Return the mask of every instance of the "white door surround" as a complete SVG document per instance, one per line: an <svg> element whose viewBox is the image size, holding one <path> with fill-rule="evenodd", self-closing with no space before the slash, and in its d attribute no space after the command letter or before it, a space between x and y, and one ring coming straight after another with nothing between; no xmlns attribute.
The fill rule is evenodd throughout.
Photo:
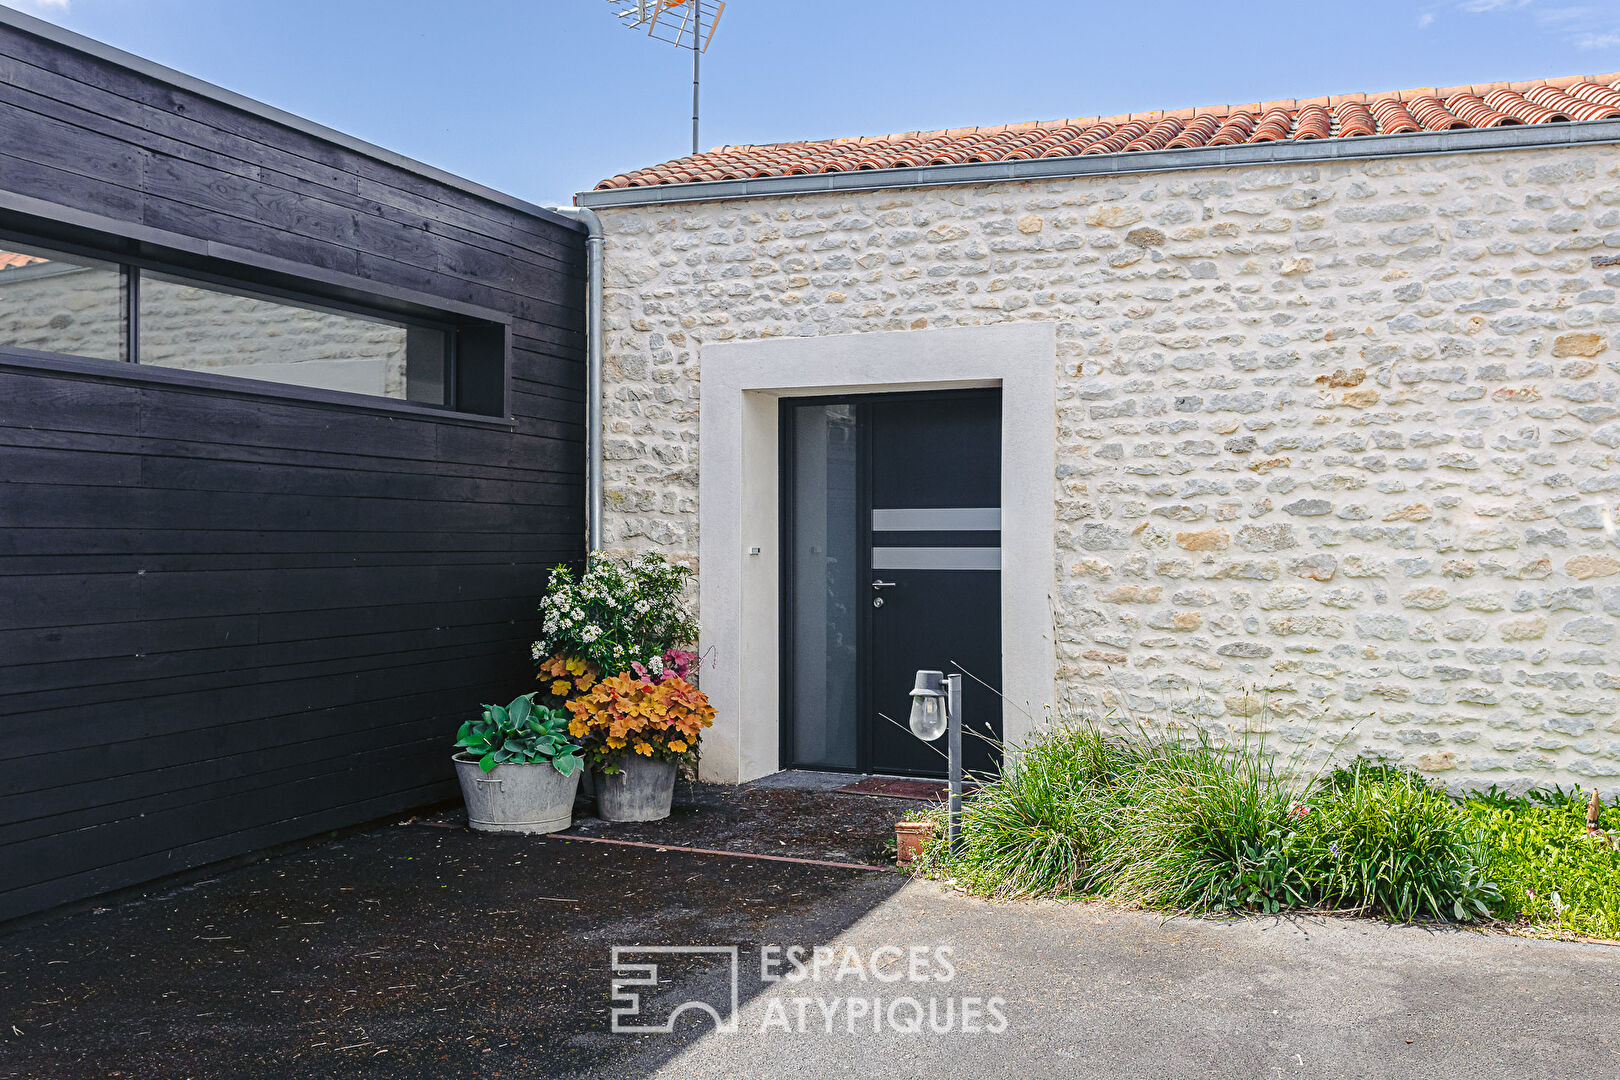
<svg viewBox="0 0 1620 1080"><path fill-rule="evenodd" d="M988 326L714 343L700 347L699 587L703 661L702 684L718 714L703 741L702 778L720 782L744 782L779 770L779 602L780 594L778 401L788 397L1000 386L1002 393L1002 621L1004 738L1016 744L1046 715L1053 700L1056 659L1052 607L1055 596L1055 389L1056 333L1052 323L1026 322Z"/></svg>

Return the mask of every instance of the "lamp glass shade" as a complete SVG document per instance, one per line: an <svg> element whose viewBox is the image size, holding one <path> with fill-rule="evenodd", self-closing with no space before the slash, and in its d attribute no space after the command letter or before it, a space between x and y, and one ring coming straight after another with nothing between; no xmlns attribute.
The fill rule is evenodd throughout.
<svg viewBox="0 0 1620 1080"><path fill-rule="evenodd" d="M913 694L908 726L915 736L925 741L934 741L946 732L947 720L944 699L940 696L932 694Z"/></svg>

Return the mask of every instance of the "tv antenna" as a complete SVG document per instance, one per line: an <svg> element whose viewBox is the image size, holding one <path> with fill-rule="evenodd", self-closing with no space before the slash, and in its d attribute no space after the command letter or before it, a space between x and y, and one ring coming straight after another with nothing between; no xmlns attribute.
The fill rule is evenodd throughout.
<svg viewBox="0 0 1620 1080"><path fill-rule="evenodd" d="M718 23L726 5L722 0L607 0L620 22L631 29L645 29L649 37L690 50L692 62L692 155L700 153L699 135L700 59L712 40Z"/></svg>

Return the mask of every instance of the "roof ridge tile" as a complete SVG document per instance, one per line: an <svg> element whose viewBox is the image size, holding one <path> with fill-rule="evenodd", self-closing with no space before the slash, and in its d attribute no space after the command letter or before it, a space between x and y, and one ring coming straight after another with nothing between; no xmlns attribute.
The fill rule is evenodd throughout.
<svg viewBox="0 0 1620 1080"><path fill-rule="evenodd" d="M1542 79L1431 87L1132 112L1065 119L760 144L721 145L705 152L614 176L596 186L610 188L691 182L734 173L763 177L865 168L881 169L1092 154L1133 153L1167 147L1186 149L1294 139L1351 138L1369 134L1419 133L1507 124L1580 122L1620 116L1620 72L1597 75L1571 75ZM1217 122L1215 130L1189 123L1207 117ZM1318 112L1300 113L1315 106L1328 111L1328 121ZM1173 120L1181 134L1158 125ZM1364 107L1361 113L1339 111L1351 105ZM1485 99L1507 92L1493 104Z"/></svg>

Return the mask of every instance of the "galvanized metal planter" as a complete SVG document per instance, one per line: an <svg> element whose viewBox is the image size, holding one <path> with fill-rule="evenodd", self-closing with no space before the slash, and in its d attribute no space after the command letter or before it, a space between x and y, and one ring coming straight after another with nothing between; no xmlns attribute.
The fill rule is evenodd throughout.
<svg viewBox="0 0 1620 1080"><path fill-rule="evenodd" d="M557 832L570 827L575 796L584 769L576 769L572 775L564 776L550 763L520 764L500 764L487 774L482 771L477 761L458 754L453 759L467 809L470 828L481 831L514 832L537 834Z"/></svg>
<svg viewBox="0 0 1620 1080"><path fill-rule="evenodd" d="M621 771L615 774L599 774L595 778L599 816L605 820L625 822L660 820L670 815L677 769L676 763L629 755L622 762Z"/></svg>

